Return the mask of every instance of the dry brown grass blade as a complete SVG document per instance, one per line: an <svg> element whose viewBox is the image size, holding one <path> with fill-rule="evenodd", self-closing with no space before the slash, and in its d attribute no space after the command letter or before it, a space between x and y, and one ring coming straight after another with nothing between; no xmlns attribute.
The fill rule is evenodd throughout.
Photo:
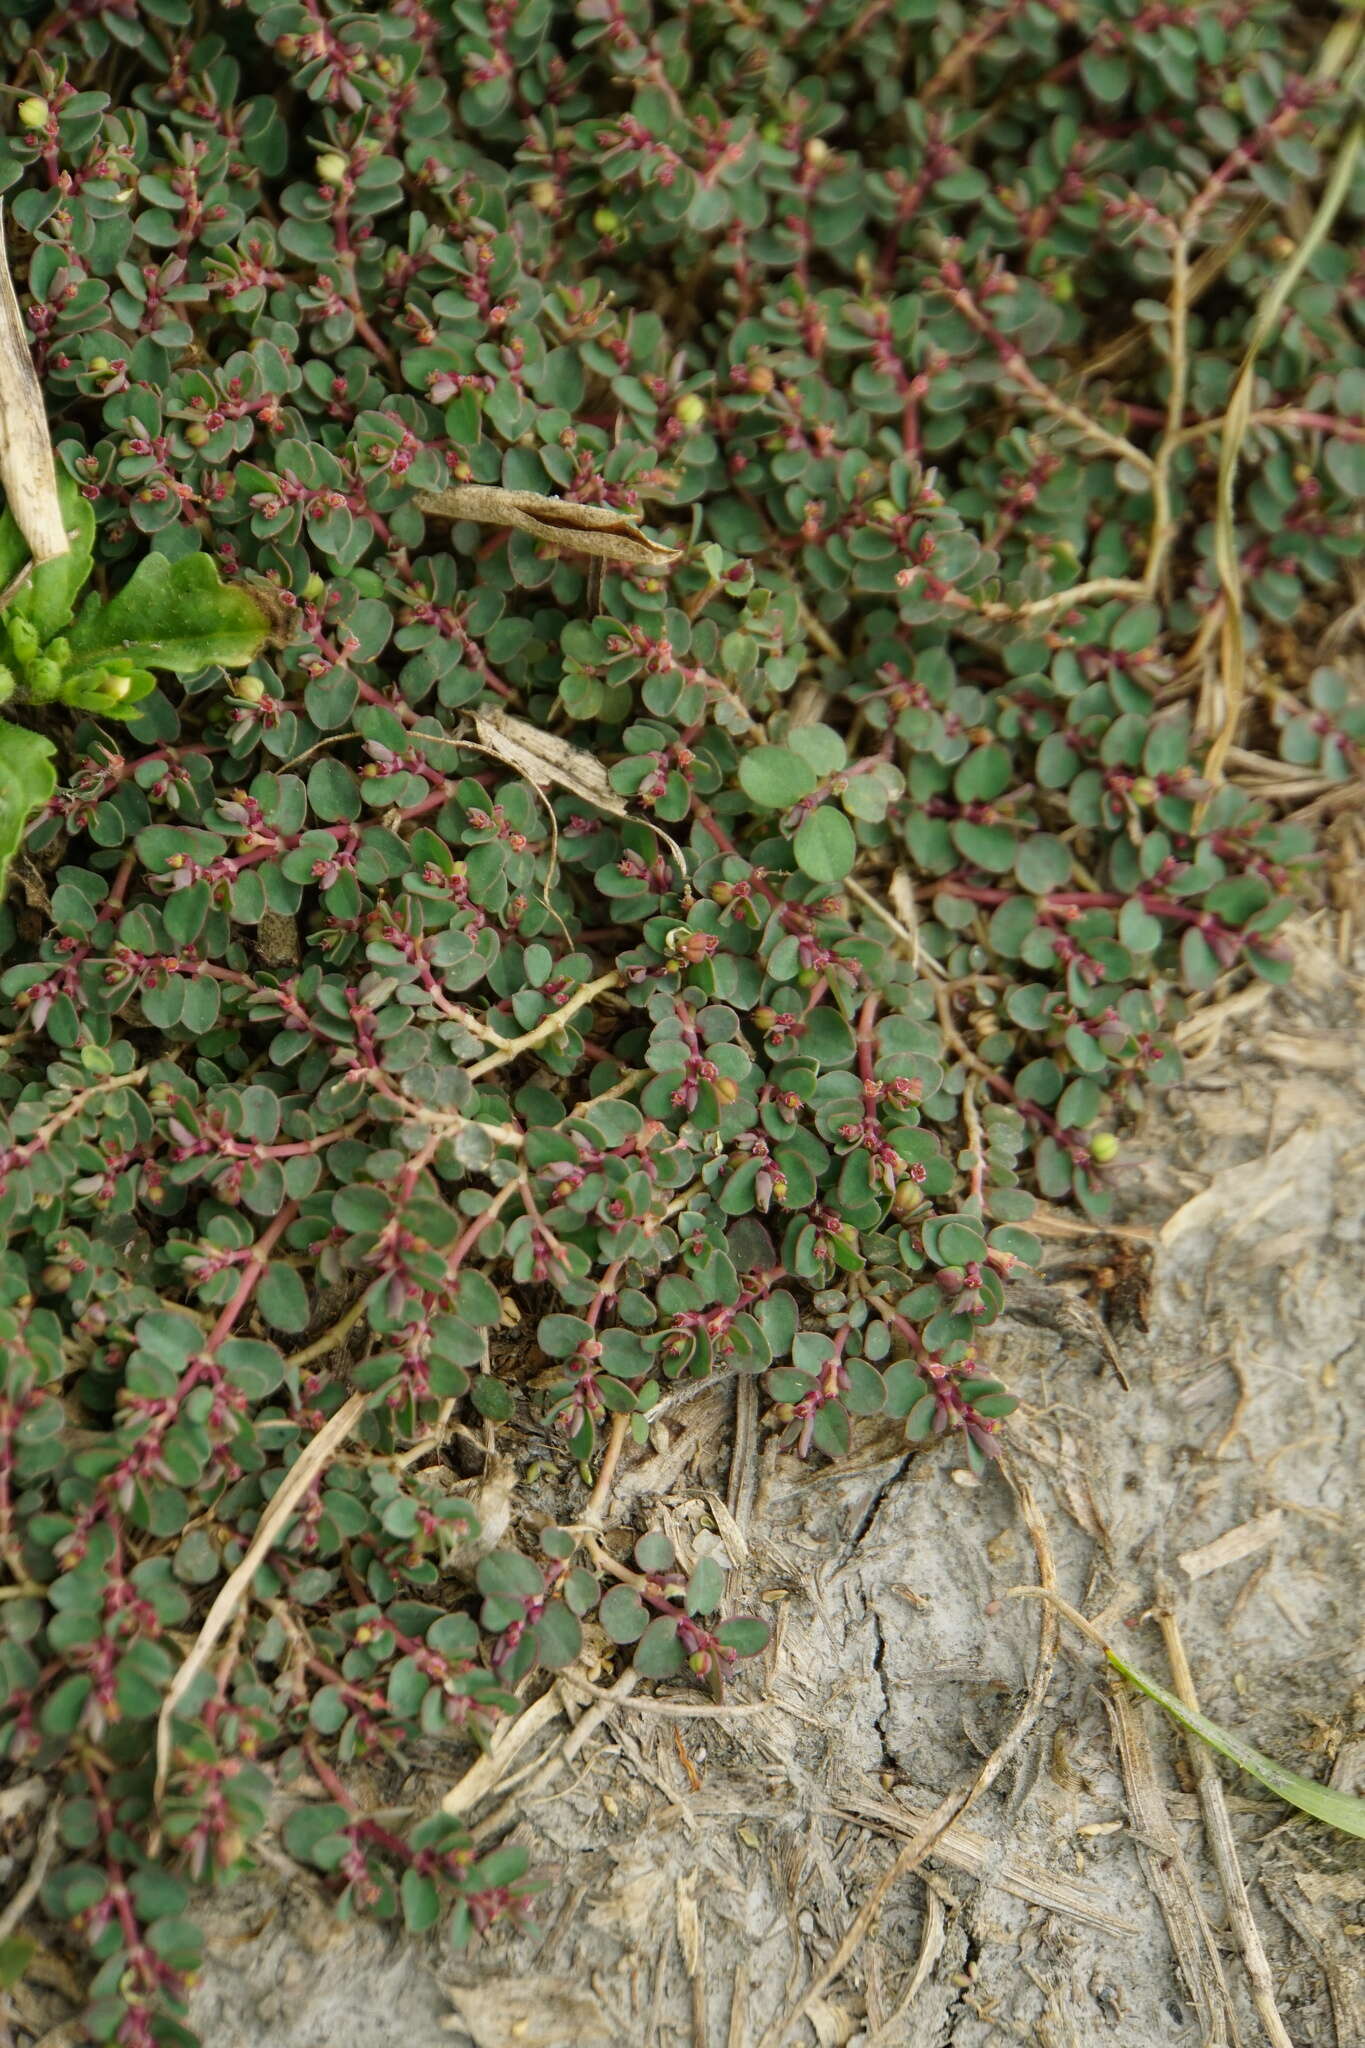
<svg viewBox="0 0 1365 2048"><path fill-rule="evenodd" d="M28 546L34 565L66 555L70 550L59 499L48 423L40 384L29 350L27 332L11 276L4 240L3 212L0 207L0 478L8 508Z"/></svg>
<svg viewBox="0 0 1365 2048"><path fill-rule="evenodd" d="M702 1911L696 1893L699 1872L694 1869L678 1876L675 1885L675 1913L678 1941L690 1990L693 2048L707 2048L708 2036L705 1967L705 1937Z"/></svg>
<svg viewBox="0 0 1365 2048"><path fill-rule="evenodd" d="M749 1985L747 1962L742 1958L735 1966L727 2040L727 2048L748 2048L748 2019Z"/></svg>
<svg viewBox="0 0 1365 2048"><path fill-rule="evenodd" d="M1365 2038L1365 1974L1358 1961L1358 1942L1343 1930L1344 1915L1330 1912L1324 1903L1305 1896L1294 1876L1283 1868L1262 1869L1258 1882L1279 1913L1298 1936L1320 1969L1328 1991L1337 2048L1357 2048Z"/></svg>
<svg viewBox="0 0 1365 2048"><path fill-rule="evenodd" d="M874 2032L867 2036L864 2048L894 2048L905 2040L904 2025L908 2012L929 1978L945 1944L946 1919L938 1891L932 1882L925 1888L925 1918L919 1955L909 1983L893 2011Z"/></svg>
<svg viewBox="0 0 1365 2048"><path fill-rule="evenodd" d="M1239 2039L1219 1952L1163 1797L1145 1725L1121 1681L1102 1697L1113 1727L1138 1851L1167 1929L1177 1966L1199 2015L1202 2048L1223 2048Z"/></svg>
<svg viewBox="0 0 1365 2048"><path fill-rule="evenodd" d="M998 1844L963 1822L949 1827L933 1847L931 1860L1053 1914L1108 1933L1132 1937L1141 1932L1135 1923L1117 1917L1103 1906L1094 1887L1064 1874L1055 1874L1011 1851L1002 1855ZM933 1807L932 1796L902 1784L890 1798L872 1780L840 1785L819 1810L831 1817L904 1840L918 1833ZM691 1804L696 1817L734 1816L732 1796L704 1793ZM789 1819L786 1808L755 1794L745 1807L751 1818Z"/></svg>
<svg viewBox="0 0 1365 2048"><path fill-rule="evenodd" d="M557 1688L553 1687L514 1718L501 1724L495 1732L489 1746L441 1799L441 1811L456 1816L465 1814L496 1790L508 1774L518 1755L563 1709Z"/></svg>
<svg viewBox="0 0 1365 2048"><path fill-rule="evenodd" d="M507 1797L489 1814L471 1828L475 1840L486 1838L515 1823L521 1816L529 1800L542 1793L561 1776L593 1735L615 1711L627 1703L638 1681L638 1673L628 1667L615 1682L609 1694L594 1693L593 1703L572 1728L561 1747L545 1758L529 1781L518 1788L515 1797ZM565 1680L571 1674L561 1673L554 1692L562 1696Z"/></svg>
<svg viewBox="0 0 1365 2048"><path fill-rule="evenodd" d="M0 1914L0 1943L6 1941L22 1921L24 1916L37 1897L45 1878L55 1850L62 1807L60 1800L54 1800L45 1817L29 1868L23 1880Z"/></svg>
<svg viewBox="0 0 1365 2048"><path fill-rule="evenodd" d="M1241 452L1253 410L1257 361L1264 344L1278 329L1293 291L1327 236L1351 188L1365 138L1365 118L1356 115L1349 126L1309 227L1258 311L1224 417L1218 473L1214 530L1214 558L1224 601L1221 637L1221 703L1217 720L1207 692L1199 710L1201 726L1215 734L1202 772L1213 782L1220 781L1227 754L1235 739L1247 690L1242 581L1235 522L1235 487ZM1353 87L1362 69L1359 21L1339 24L1353 55L1344 83Z"/></svg>
<svg viewBox="0 0 1365 2048"><path fill-rule="evenodd" d="M249 1594L252 1578L300 1500L353 1429L364 1410L366 1396L353 1393L325 1423L300 1454L266 1508L244 1556L225 1581L213 1603L195 1641L175 1677L162 1704L157 1723L154 1801L158 1805L164 1792L171 1759L173 1722L177 1706L208 1661L212 1650Z"/></svg>
<svg viewBox="0 0 1365 2048"><path fill-rule="evenodd" d="M515 529L556 548L661 573L671 568L680 558L681 551L647 537L627 516L615 508L574 503L539 493L480 484L468 484L416 496L418 508L429 515Z"/></svg>
<svg viewBox="0 0 1365 2048"><path fill-rule="evenodd" d="M1272 2048L1294 2048L1275 2001L1273 1979L1241 1871L1221 1780L1211 1754L1199 1740L1188 1740L1187 1750L1196 1781L1210 1852L1219 1877L1229 1921L1242 1955L1256 2008ZM1157 1616L1171 1669L1173 1690L1192 1709L1199 1712L1199 1703L1168 1587L1158 1586Z"/></svg>

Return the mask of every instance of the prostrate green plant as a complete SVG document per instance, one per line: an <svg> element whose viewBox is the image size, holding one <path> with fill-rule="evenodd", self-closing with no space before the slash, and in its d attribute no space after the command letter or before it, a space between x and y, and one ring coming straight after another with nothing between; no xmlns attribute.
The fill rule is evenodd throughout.
<svg viewBox="0 0 1365 2048"><path fill-rule="evenodd" d="M1173 1028L1227 975L1287 976L1283 937L1313 849L1311 822L1204 770L1233 700L1218 657L1234 577L1248 659L1232 771L1312 804L1361 764L1362 722L1347 676L1301 655L1348 607L1365 458L1365 380L1354 247L1365 189L1335 170L1360 22L1313 48L1314 15L1283 0L1037 0L987 9L923 0L403 0L360 12L326 0L250 0L192 29L182 0L32 13L0 0L17 127L0 152L14 260L63 465L92 521L116 624L37 627L10 665L30 680L62 634L93 701L31 711L60 775L27 834L26 889L0 908L0 1557L0 1755L51 1782L62 1829L42 1907L89 1951L99 2037L183 2042L191 1885L243 1870L271 1810L342 1903L468 1934L526 1902L517 1856L479 1857L458 1823L362 1809L345 1783L352 1759L455 1776L537 1668L632 1653L642 1674L716 1686L765 1640L762 1619L726 1612L717 1534L675 1559L652 1530L631 1553L586 1505L692 1381L746 1373L793 1454L839 1456L860 1427L949 1440L980 1477L1013 1405L988 1347L1040 1193L1104 1220L1123 1184L1122 1133L1142 1089L1179 1075ZM272 645L232 675L198 640L182 685L132 698L148 608L216 563L233 602L271 585ZM359 1398L353 1434L308 1485L175 1714L159 1813L153 1734L189 1645L318 1431ZM1250 321L1290 275L1283 320L1261 347L1238 448L1229 565L1218 472ZM521 1478L486 1517L465 1493L490 1443ZM1338 227L1289 273L1325 189Z"/></svg>
<svg viewBox="0 0 1365 2048"><path fill-rule="evenodd" d="M260 651L269 633L268 615L244 588L224 586L214 560L202 554L147 556L109 603L92 591L76 616L76 602L92 571L95 518L87 498L68 475L58 485L62 512L71 546L69 554L36 565L0 615L0 703L64 707L114 719L127 719L155 686L154 670L188 677L214 667L246 667ZM0 893L30 817L50 801L56 789L54 741L24 726L0 718ZM9 510L0 517L0 587L9 589L28 563L28 548Z"/></svg>

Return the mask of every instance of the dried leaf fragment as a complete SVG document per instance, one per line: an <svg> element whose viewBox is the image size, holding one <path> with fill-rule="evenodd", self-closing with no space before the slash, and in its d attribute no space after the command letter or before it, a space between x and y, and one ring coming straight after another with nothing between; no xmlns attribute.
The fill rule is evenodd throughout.
<svg viewBox="0 0 1365 2048"><path fill-rule="evenodd" d="M671 568L680 558L680 550L670 548L644 534L627 515L614 508L572 502L535 492L478 484L454 486L436 493L419 493L415 501L421 511L435 516L512 528L558 548L659 572Z"/></svg>
<svg viewBox="0 0 1365 2048"><path fill-rule="evenodd" d="M29 349L26 330L10 272L3 234L3 212L0 208L0 480L8 507L36 565L71 552L59 500L48 424L41 388Z"/></svg>
<svg viewBox="0 0 1365 2048"><path fill-rule="evenodd" d="M626 822L645 824L670 848L678 864L679 875L686 876L686 860L679 845L654 821L631 812L613 787L605 770L595 756L536 726L495 709L470 713L480 749L506 764L540 791L556 785L583 799L592 806Z"/></svg>

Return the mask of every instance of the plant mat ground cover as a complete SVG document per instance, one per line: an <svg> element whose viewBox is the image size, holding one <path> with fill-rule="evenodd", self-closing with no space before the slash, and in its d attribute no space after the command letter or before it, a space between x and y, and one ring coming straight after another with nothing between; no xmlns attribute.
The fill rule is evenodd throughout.
<svg viewBox="0 0 1365 2048"><path fill-rule="evenodd" d="M1036 1654L1037 1616L1006 1596L1033 1569L1033 1545L1006 1489L943 1485L882 1431L850 1462L812 1473L767 1461L744 1570L784 1615L757 1694L773 1709L761 1720L658 1716L628 1696L590 1735L564 1776L511 1801L536 1863L555 1872L534 1936L512 1932L467 1965L379 1930L339 1929L323 1891L288 1869L236 1884L209 1911L206 1967L192 2010L203 2034L226 2048L382 2048L414 2039L477 2048L568 2042L750 2043L802 2001L918 1820L973 1773L1012 1718ZM1353 1585L1359 1573L1360 1341L1355 1275L1365 1195L1364 975L1343 967L1326 920L1295 934L1296 990L1212 1027L1182 1089L1139 1127L1128 1227L1152 1231L1134 1268L1120 1239L1053 1239L1046 1264L1060 1298L1028 1299L1002 1332L1012 1365L1030 1389L1021 1455L1063 1584L1152 1670L1166 1669L1156 1622L1135 1626L1165 1578L1207 1709L1328 1782L1358 1789L1365 1746ZM1085 1646L1061 1658L1027 1758L887 1901L848 1967L788 2038L914 2048L1024 2040L1055 2048L1261 2039L1242 1958L1225 1940L1225 1909L1182 1739L1151 1715L1155 1784L1221 1954L1221 1986L1195 1943L1181 1958L1152 1886L1144 1817L1122 1773L1099 1662ZM1288 1816L1248 1780L1226 1777L1227 1807L1288 2038L1302 2048L1353 2042L1365 2020L1358 1947L1365 1888L1359 1845ZM729 1418L717 1392L691 1440L638 1474L676 1528L705 1534L730 1479ZM590 1699L568 1690L512 1768L555 1758ZM1107 1333L1143 1399L1124 1395L1103 1353ZM501 1803L510 1769L468 1809L475 1825Z"/></svg>
<svg viewBox="0 0 1365 2048"><path fill-rule="evenodd" d="M459 2048L569 2042L749 2043L804 1997L917 1820L975 1769L1010 1717L1036 1652L1036 1616L1004 1597L1029 1572L1033 1548L1007 1493L937 1483L885 1434L850 1463L813 1473L774 1466L750 1534L746 1573L782 1593L783 1624L760 1692L774 1710L760 1722L653 1716L627 1698L590 1737L565 1778L527 1800L520 1831L555 1877L534 1937L513 1933L466 1968L427 1950L431 1974L416 1970L407 1938L338 1930L327 1900L295 1874L239 1883L210 1911L207 1967L193 2007L205 2036L232 2048L450 2039ZM1032 1390L1023 1455L1062 1581L1154 1670L1164 1668L1155 1624L1128 1631L1165 1575L1209 1712L1284 1748L1313 1776L1358 1786L1363 1741L1352 1581L1358 1572L1361 1342L1354 1302L1365 1133L1361 974L1334 960L1334 935L1320 923L1296 937L1297 994L1221 1020L1178 1093L1138 1133L1131 1228L1150 1215L1155 1263L1139 1293L1116 1240L1053 1240L1047 1265L1064 1293L1007 1321L1008 1354ZM1179 1737L1149 1723L1168 1822L1222 1951L1224 1981L1201 2012L1154 1895L1092 1655L1062 1656L1030 1757L887 1903L849 1967L789 2038L854 2044L1174 2044L1259 2037L1242 1961L1223 1944L1224 1910ZM1355 2040L1363 2021L1357 1933L1365 1887L1358 1846L1291 1820L1246 1780L1227 1780L1228 1808L1289 2039L1306 2048ZM717 1412L671 1465L642 1473L678 1527L707 1531L707 1502L726 1498L729 1420ZM1113 1378L1083 1290L1096 1290L1143 1408ZM568 1692L529 1753L552 1758L588 1698ZM1196 1987L1211 1972L1186 1950Z"/></svg>
<svg viewBox="0 0 1365 2048"><path fill-rule="evenodd" d="M1038 1289L1042 1253L1104 1243L1116 1294L1141 1288L1135 1114L1313 955L1292 920L1349 857L1363 730L1355 658L1365 393L1353 252L1361 210L1361 23L1285 7L1012 6L937 22L924 7L547 6L156 5L1 15L16 103L2 159L22 302L68 488L84 507L94 591L72 626L40 570L1 618L0 853L14 860L0 927L0 1344L0 1729L15 1854L0 1967L15 1999L74 1985L95 2039L188 2044L207 1888L286 1869L353 1934L366 1917L527 1962L591 1922L590 1880L542 1916L556 1866L528 1816L612 1740L656 1789L681 1769L690 1864L669 1894L695 2039L714 2025L700 1844L709 1749L744 1727L800 1775L840 1687L879 1798L895 1792L886 1728L864 1725L891 1634L863 1672L838 1606L902 1504L933 1502L921 1552L876 1601L981 1597L971 1668L1026 1631L1012 1719L973 1696L913 1771L946 1802L915 1813L896 1863L859 1885L866 1842L809 1831L778 1918L796 1929L754 2038L843 2028L838 1985L931 1853L980 1874L993 1852L956 1811L1003 1788L1026 1809L1045 1699L1066 1665L1056 1613L994 1600L985 1518L1018 1512L1044 1592L1059 1570L1041 1498L1053 1406L1014 1330L1032 1306L1098 1343L1111 1378L1076 1387L1056 1482L1103 1550L1073 1466L1132 1370L1092 1306ZM1236 1995L1173 1842L1136 1708L1115 1696L1124 1783L1201 2040L1231 2038ZM253 607L250 645L119 666L142 588ZM1275 1172L1316 1215L1354 1156L1324 1114L1306 1194L1277 1145ZM1097 1925L1040 1858L988 1891ZM1268 1548L1291 1509L1250 1502L1229 1541ZM1142 1397L1123 1413L1148 1458L1171 1453ZM803 1938L860 1894L808 1979ZM933 1891L920 1954L928 1984L950 1905ZM638 1983L603 2009L639 2032ZM947 1779L959 1720L976 1762ZM887 1464L851 1522L838 1503ZM783 1548L782 1500L811 1524ZM873 2033L899 2023L874 1987Z"/></svg>

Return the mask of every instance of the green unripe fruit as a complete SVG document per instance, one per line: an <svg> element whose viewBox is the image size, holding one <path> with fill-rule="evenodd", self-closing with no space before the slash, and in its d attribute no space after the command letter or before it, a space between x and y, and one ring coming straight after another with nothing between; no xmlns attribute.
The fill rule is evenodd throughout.
<svg viewBox="0 0 1365 2048"><path fill-rule="evenodd" d="M105 355L96 355L90 359L87 365L87 369L90 374L101 375L107 374L111 368L110 360Z"/></svg>
<svg viewBox="0 0 1365 2048"><path fill-rule="evenodd" d="M893 500L888 497L881 497L873 502L870 509L874 517L888 523L893 521L899 516L899 511Z"/></svg>
<svg viewBox="0 0 1365 2048"><path fill-rule="evenodd" d="M231 676L228 686L231 694L240 701L249 704L256 704L262 701L265 695L265 684L260 678L249 674Z"/></svg>
<svg viewBox="0 0 1365 2048"><path fill-rule="evenodd" d="M599 235L608 236L615 233L621 226L620 216L608 206L596 209L592 216L592 226Z"/></svg>
<svg viewBox="0 0 1365 2048"><path fill-rule="evenodd" d="M46 99L36 95L21 100L16 110L17 117L21 126L32 131L40 130L46 127L50 117L50 108Z"/></svg>
<svg viewBox="0 0 1365 2048"><path fill-rule="evenodd" d="M193 448L201 448L207 444L211 437L211 430L202 423L196 422L186 427L184 436L187 443Z"/></svg>
<svg viewBox="0 0 1365 2048"><path fill-rule="evenodd" d="M675 416L684 427L693 427L699 425L706 416L707 409L705 401L698 393L688 393L679 398L674 408Z"/></svg>
<svg viewBox="0 0 1365 2048"><path fill-rule="evenodd" d="M1099 1132L1090 1142L1090 1154L1093 1161L1100 1165L1107 1164L1115 1158L1119 1150L1119 1141L1114 1132Z"/></svg>
<svg viewBox="0 0 1365 2048"><path fill-rule="evenodd" d="M346 158L334 151L323 153L317 160L316 169L318 179L322 183L334 186L341 184L346 177L349 167Z"/></svg>
<svg viewBox="0 0 1365 2048"><path fill-rule="evenodd" d="M301 595L306 602L315 603L324 595L326 587L324 580L317 572L311 572L302 588Z"/></svg>

